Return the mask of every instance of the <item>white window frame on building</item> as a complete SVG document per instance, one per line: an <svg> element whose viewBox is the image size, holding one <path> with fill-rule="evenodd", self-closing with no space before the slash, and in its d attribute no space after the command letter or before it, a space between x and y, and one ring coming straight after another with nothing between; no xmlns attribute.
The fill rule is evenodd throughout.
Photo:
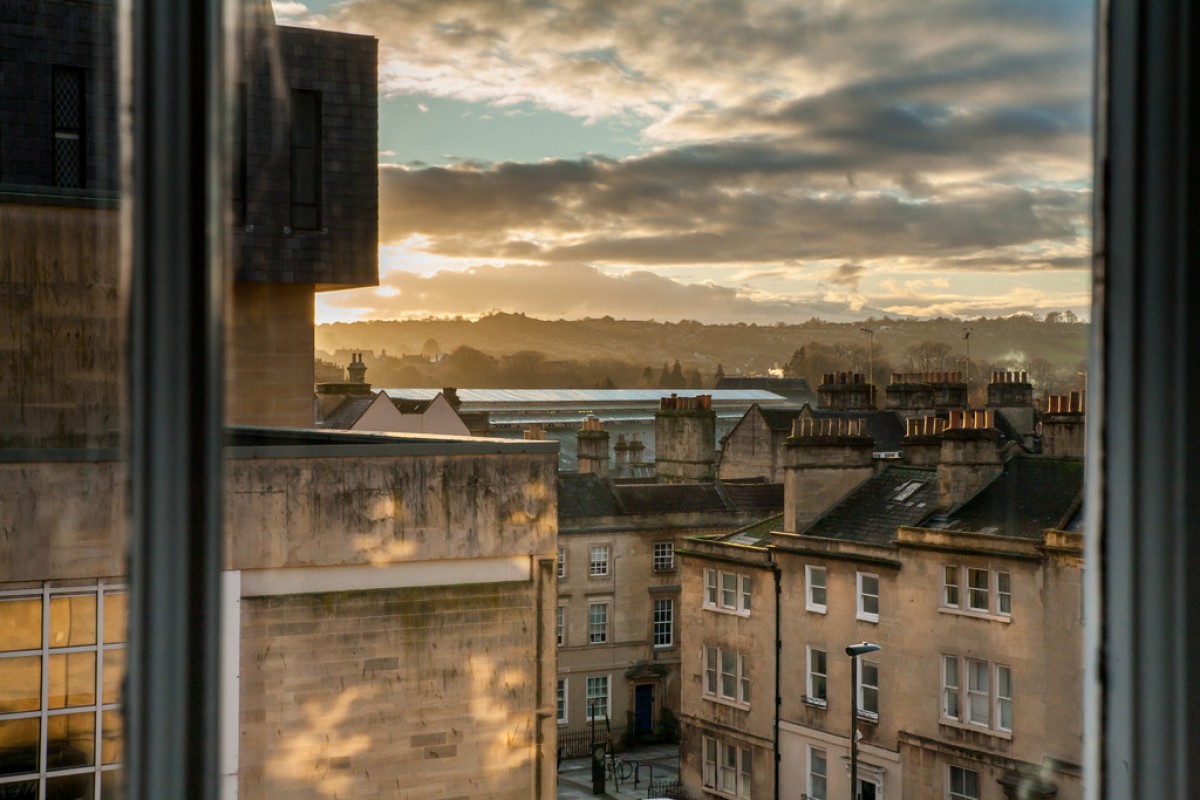
<svg viewBox="0 0 1200 800"><path fill-rule="evenodd" d="M653 569L655 573L666 573L675 571L674 547L674 541L660 541L653 543Z"/></svg>
<svg viewBox="0 0 1200 800"><path fill-rule="evenodd" d="M879 622L880 598L880 586L879 575L874 573L857 572L856 577L857 619L862 621ZM874 591L869 593L867 583L874 582Z"/></svg>
<svg viewBox="0 0 1200 800"><path fill-rule="evenodd" d="M753 582L750 575L708 568L704 572L705 581L704 608L725 613L732 613L748 617L751 611Z"/></svg>
<svg viewBox="0 0 1200 800"><path fill-rule="evenodd" d="M826 649L808 645L806 653L806 693L803 702L825 708L827 704L828 694L828 653ZM817 660L822 661L821 670L815 669ZM819 685L820 693L815 690Z"/></svg>
<svg viewBox="0 0 1200 800"><path fill-rule="evenodd" d="M585 720L590 722L594 719L611 719L612 688L610 675L585 676ZM596 715L596 711L602 704L604 711L603 717ZM603 693L597 692L595 687L603 686ZM604 699L603 704L594 702L600 698Z"/></svg>
<svg viewBox="0 0 1200 800"><path fill-rule="evenodd" d="M567 630L566 626L567 604L560 604L556 606L556 642L558 647L565 646L567 641Z"/></svg>
<svg viewBox="0 0 1200 800"><path fill-rule="evenodd" d="M126 665L127 631L126 624L127 592L124 584L100 582L88 585L55 586L0 592L0 604L37 603L37 609L29 609L36 617L36 641L10 642L15 646L0 652L0 674L10 681L14 678L4 667L11 664L20 672L34 671L37 675L37 687L30 686L32 705L28 708L0 713L0 723L25 723L36 729L32 771L4 775L0 780L0 796L20 796L27 791L38 798L54 791L56 782L90 780L90 796L110 791L108 782L119 778L123 768L124 728L122 718L122 680ZM75 749L87 763L69 766L58 763L67 753L54 751L54 737L61 730L60 746L86 745L87 750ZM88 612L77 629L73 617L78 611L73 600L81 600ZM57 686L53 676L61 676L61 686Z"/></svg>
<svg viewBox="0 0 1200 800"><path fill-rule="evenodd" d="M1012 668L1008 665L972 658L943 654L941 661L941 723L978 730L985 730L997 735L1008 736L1012 735L1013 693Z"/></svg>
<svg viewBox="0 0 1200 800"><path fill-rule="evenodd" d="M827 613L827 603L828 575L826 567L814 565L805 565L805 584L806 610L812 612L823 614Z"/></svg>
<svg viewBox="0 0 1200 800"><path fill-rule="evenodd" d="M703 665L704 671L703 694L706 699L716 702L731 703L743 708L749 708L750 698L750 679L746 655L733 650L705 645L703 653Z"/></svg>
<svg viewBox="0 0 1200 800"><path fill-rule="evenodd" d="M561 677L557 679L556 695L557 725L564 726L568 724L569 714L569 681L565 678Z"/></svg>
<svg viewBox="0 0 1200 800"><path fill-rule="evenodd" d="M879 719L879 663L861 660L857 690L857 713L859 717L874 721Z"/></svg>
<svg viewBox="0 0 1200 800"><path fill-rule="evenodd" d="M745 800L751 800L752 757L752 749L716 737L704 736L702 740L702 783L705 790L718 795Z"/></svg>
<svg viewBox="0 0 1200 800"><path fill-rule="evenodd" d="M610 572L611 544L599 544L589 546L589 567L588 574L589 578L604 578L609 576Z"/></svg>
<svg viewBox="0 0 1200 800"><path fill-rule="evenodd" d="M978 771L951 764L947 766L946 779L946 792L945 797L949 800L980 800L980 776ZM968 776L974 776L974 788L969 786ZM959 779L956 783L955 777Z"/></svg>
<svg viewBox="0 0 1200 800"><path fill-rule="evenodd" d="M588 645L608 644L609 639L609 604L606 600L599 602L588 602ZM596 609L602 609L603 620L597 621Z"/></svg>
<svg viewBox="0 0 1200 800"><path fill-rule="evenodd" d="M560 581L567 578L567 548L563 545L559 545L557 549L557 577Z"/></svg>
<svg viewBox="0 0 1200 800"><path fill-rule="evenodd" d="M825 750L811 746L807 747L808 754L808 765L806 787L806 796L808 800L827 800L828 788L828 755Z"/></svg>
<svg viewBox="0 0 1200 800"><path fill-rule="evenodd" d="M652 643L654 648L659 649L671 648L674 644L674 598L661 598L652 600Z"/></svg>
<svg viewBox="0 0 1200 800"><path fill-rule="evenodd" d="M1012 573L1007 570L961 565L944 564L942 568L941 610L948 613L957 613L1006 621L1012 618Z"/></svg>

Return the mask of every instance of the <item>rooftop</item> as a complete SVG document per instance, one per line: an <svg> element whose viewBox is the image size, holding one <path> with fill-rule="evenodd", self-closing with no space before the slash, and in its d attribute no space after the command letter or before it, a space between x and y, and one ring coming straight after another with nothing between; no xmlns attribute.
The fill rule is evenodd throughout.
<svg viewBox="0 0 1200 800"><path fill-rule="evenodd" d="M861 484L840 502L801 532L806 535L884 545L894 542L898 526L917 526L933 513L937 500L937 468L893 465Z"/></svg>

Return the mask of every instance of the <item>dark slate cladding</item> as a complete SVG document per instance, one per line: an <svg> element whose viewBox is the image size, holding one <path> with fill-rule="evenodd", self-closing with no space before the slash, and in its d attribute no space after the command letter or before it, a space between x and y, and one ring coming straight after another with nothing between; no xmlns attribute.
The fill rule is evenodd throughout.
<svg viewBox="0 0 1200 800"><path fill-rule="evenodd" d="M347 397L323 422L322 427L329 429L348 430L355 424L376 398L372 395Z"/></svg>
<svg viewBox="0 0 1200 800"><path fill-rule="evenodd" d="M732 509L739 512L756 512L767 514L779 512L784 506L784 485L780 483L770 483L760 479L741 481L722 481L717 484L719 491L724 495Z"/></svg>
<svg viewBox="0 0 1200 800"><path fill-rule="evenodd" d="M888 466L874 477L861 484L839 503L812 523L803 533L807 535L877 544L889 544L895 540L898 526L918 526L931 515L937 502L937 476L935 467Z"/></svg>
<svg viewBox="0 0 1200 800"><path fill-rule="evenodd" d="M620 510L610 484L602 478L594 474L582 473L561 473L558 477L558 518L564 520L619 515Z"/></svg>
<svg viewBox="0 0 1200 800"><path fill-rule="evenodd" d="M55 188L54 74L57 67L82 71L82 178L79 190L62 192L58 204L84 204L99 193L113 193L118 187L117 158L114 32L114 2L52 2L48 0L5 0L0 3L0 188L23 187Z"/></svg>
<svg viewBox="0 0 1200 800"><path fill-rule="evenodd" d="M632 514L658 514L683 513L726 512L730 510L714 483L680 484L646 484L618 485L613 488L625 513Z"/></svg>
<svg viewBox="0 0 1200 800"><path fill-rule="evenodd" d="M896 452L901 450L901 443L906 431L905 419L895 411L881 410L865 411L813 410L815 419L866 419L867 435L874 439L874 452Z"/></svg>
<svg viewBox="0 0 1200 800"><path fill-rule="evenodd" d="M1039 540L1046 529L1069 529L1073 520L1079 516L1083 487L1084 468L1082 459L1027 455L1009 459L1000 475L976 495L950 514L944 528Z"/></svg>
<svg viewBox="0 0 1200 800"><path fill-rule="evenodd" d="M246 35L246 68L242 78L246 95L246 195L244 217L234 229L231 243L238 260L236 278L243 281L316 284L319 288L377 285L378 185L377 40L372 37L273 25L269 8L258 7L256 21ZM292 229L291 157L291 92L299 90L320 92L320 227L312 230ZM278 87L285 87L287 95L279 96Z"/></svg>

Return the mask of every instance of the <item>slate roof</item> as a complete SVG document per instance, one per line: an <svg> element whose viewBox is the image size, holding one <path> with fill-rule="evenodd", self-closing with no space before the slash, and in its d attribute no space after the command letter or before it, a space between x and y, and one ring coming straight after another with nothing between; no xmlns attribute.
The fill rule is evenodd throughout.
<svg viewBox="0 0 1200 800"><path fill-rule="evenodd" d="M558 515L560 520L590 517L616 515L621 512L609 482L594 474L584 473L560 473L558 477Z"/></svg>
<svg viewBox="0 0 1200 800"><path fill-rule="evenodd" d="M782 530L784 514L780 513L762 520L721 537L721 541L753 546L764 546L770 543L772 532Z"/></svg>
<svg viewBox="0 0 1200 800"><path fill-rule="evenodd" d="M859 541L872 544L889 544L895 540L898 526L917 526L933 513L937 498L937 479L936 468L893 465L861 484L840 502L806 528L804 534L836 539Z"/></svg>
<svg viewBox="0 0 1200 800"><path fill-rule="evenodd" d="M754 481L667 484L639 483L613 483L590 473L560 473L558 477L558 512L560 521L605 516L686 513L734 513L757 512L766 515L781 512L783 505L783 485Z"/></svg>
<svg viewBox="0 0 1200 800"><path fill-rule="evenodd" d="M1040 540L1044 530L1051 528L1071 530L1071 525L1079 526L1084 470L1082 459L1031 455L1022 455L1010 459L999 476L972 498L948 515L948 520L937 527Z"/></svg>
<svg viewBox="0 0 1200 800"><path fill-rule="evenodd" d="M372 395L348 397L324 420L322 427L328 429L349 430L359 419L376 398Z"/></svg>
<svg viewBox="0 0 1200 800"><path fill-rule="evenodd" d="M691 484L644 484L616 485L614 489L625 512L629 514L655 514L699 512L725 512L731 510L713 483L695 483Z"/></svg>
<svg viewBox="0 0 1200 800"><path fill-rule="evenodd" d="M801 413L800 409L791 410L787 409L774 409L757 407L759 413L772 431L790 433L792 427L792 423Z"/></svg>
<svg viewBox="0 0 1200 800"><path fill-rule="evenodd" d="M415 400L403 398L389 398L397 409L403 414L423 414L437 397L427 400Z"/></svg>
<svg viewBox="0 0 1200 800"><path fill-rule="evenodd" d="M780 511L784 506L784 488L782 483L769 483L761 479L743 481L719 481L717 486L732 508L737 511L757 512L767 514Z"/></svg>

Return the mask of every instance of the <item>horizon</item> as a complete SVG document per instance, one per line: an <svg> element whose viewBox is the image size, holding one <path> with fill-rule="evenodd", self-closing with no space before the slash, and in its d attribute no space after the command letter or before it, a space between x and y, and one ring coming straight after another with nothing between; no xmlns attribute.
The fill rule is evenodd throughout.
<svg viewBox="0 0 1200 800"><path fill-rule="evenodd" d="M978 318L1064 310L1090 317L1092 7L1079 0L1026 5L908 2L882 7L867 1L747 2L733 19L721 3L659 0L621 9L574 3L493 6L469 0L310 0L273 3L280 23L372 34L380 43L380 286L317 296L317 323L442 315L477 317L491 310L563 317L687 318L714 324L820 319L846 323L877 316Z"/></svg>

